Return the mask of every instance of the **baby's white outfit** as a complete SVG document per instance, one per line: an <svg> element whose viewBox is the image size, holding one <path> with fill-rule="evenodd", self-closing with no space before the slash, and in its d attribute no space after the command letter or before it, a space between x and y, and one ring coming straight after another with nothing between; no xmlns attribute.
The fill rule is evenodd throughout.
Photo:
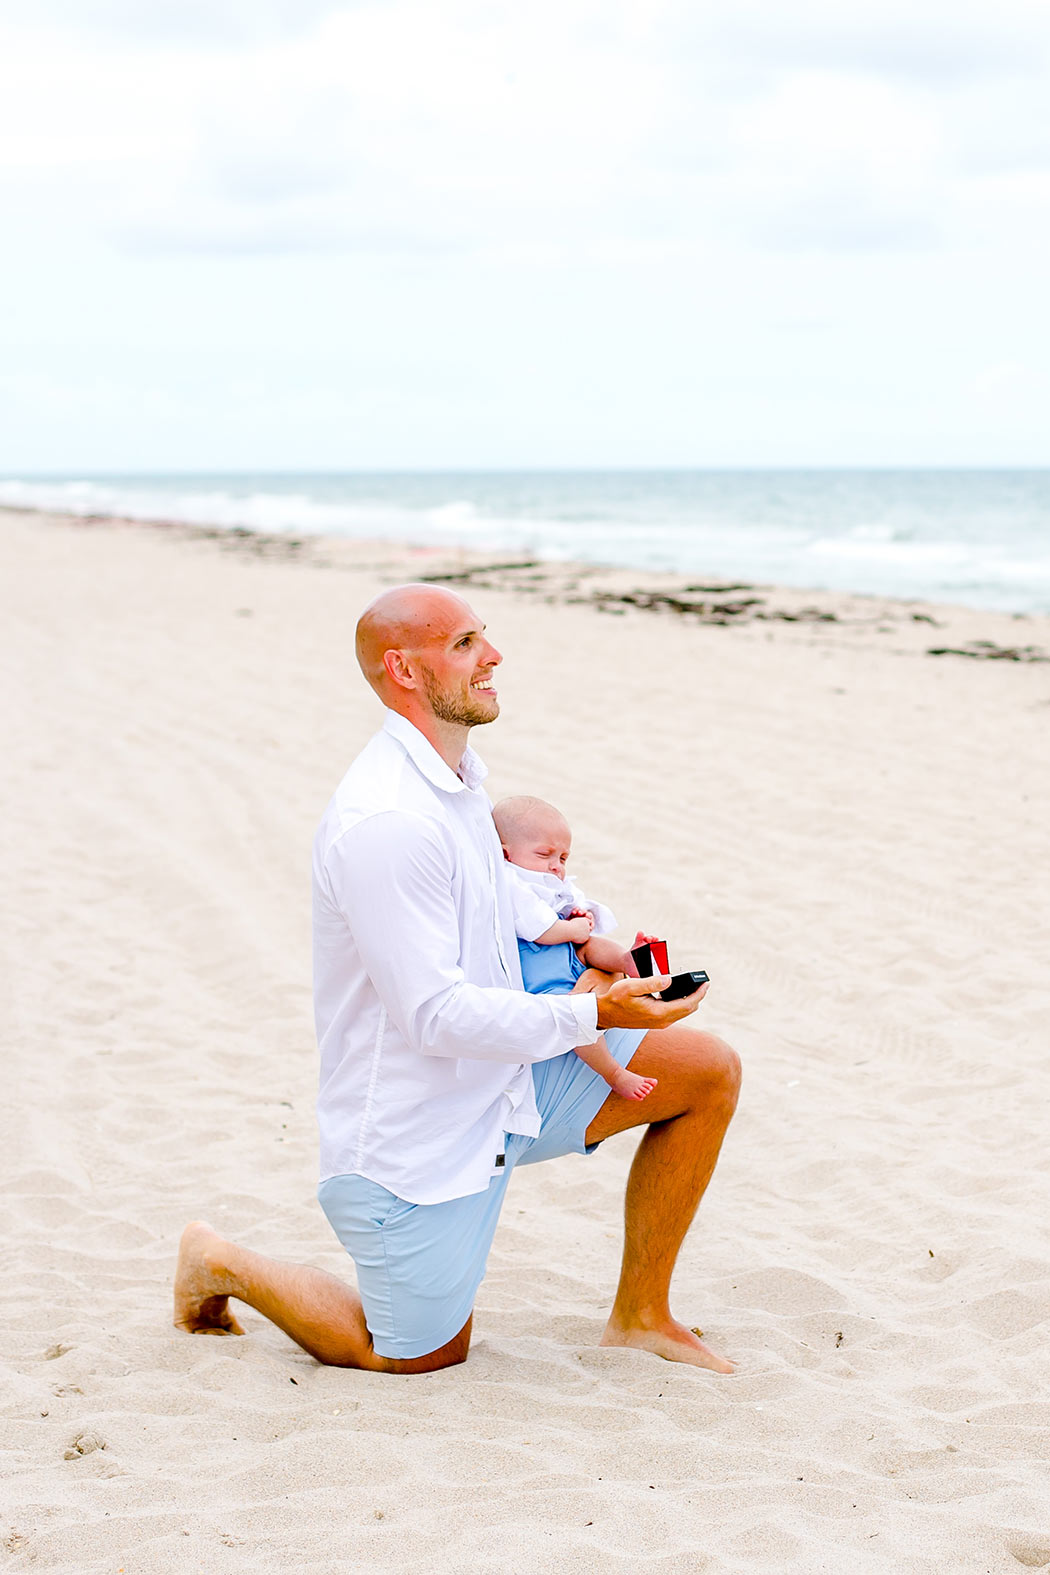
<svg viewBox="0 0 1050 1575"><path fill-rule="evenodd" d="M519 939L533 942L559 919L564 918L575 908L590 912L594 919L594 935L610 933L617 925L616 917L608 907L588 899L574 880L560 878L552 873L526 869L506 861L504 867L512 897L516 933Z"/></svg>

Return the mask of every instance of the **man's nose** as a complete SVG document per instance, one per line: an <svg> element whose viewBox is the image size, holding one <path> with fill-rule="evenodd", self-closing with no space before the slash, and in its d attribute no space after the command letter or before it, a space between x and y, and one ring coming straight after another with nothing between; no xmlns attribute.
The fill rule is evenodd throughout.
<svg viewBox="0 0 1050 1575"><path fill-rule="evenodd" d="M502 663L502 655L490 642L486 641L486 662L490 664L494 667Z"/></svg>

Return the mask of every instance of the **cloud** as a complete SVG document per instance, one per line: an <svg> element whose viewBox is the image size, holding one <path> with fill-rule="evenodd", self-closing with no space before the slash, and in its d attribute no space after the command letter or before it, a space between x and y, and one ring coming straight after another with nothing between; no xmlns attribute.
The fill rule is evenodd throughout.
<svg viewBox="0 0 1050 1575"><path fill-rule="evenodd" d="M1045 70L1050 56L1050 30L1043 0L1005 0L995 5L982 0L858 0L796 0L789 9L760 0L739 0L731 6L684 7L674 15L684 44L694 52L777 73L796 69L841 72L938 87L991 78L1036 75Z"/></svg>
<svg viewBox="0 0 1050 1575"><path fill-rule="evenodd" d="M1050 380L1044 370L1038 370L1017 360L1006 360L983 367L976 372L965 386L965 391L979 400L995 405L1001 405L1004 401L1014 403L1037 400L1044 405Z"/></svg>
<svg viewBox="0 0 1050 1575"><path fill-rule="evenodd" d="M1040 187L1018 185L1017 174L1050 168L1043 112L1050 16L1029 0L973 3L801 0L786 13L769 0L697 5L691 0L627 0L614 10L591 0L537 0L527 9L493 7L478 0L381 0L351 5L294 0L163 0L145 7L123 0L43 0L32 24L0 39L12 79L0 102L0 169L7 168L7 206L29 224L34 213L58 213L129 252L377 252L408 257L508 251L520 257L678 256L699 250L806 250L845 254L946 247L972 235L989 203L1009 228L1037 237L1048 221Z"/></svg>
<svg viewBox="0 0 1050 1575"><path fill-rule="evenodd" d="M894 85L809 71L788 76L760 102L735 106L728 123L729 150L738 175L734 197L740 228L765 246L815 250L895 250L928 246L939 242L942 202L939 191L944 142L936 115Z"/></svg>
<svg viewBox="0 0 1050 1575"><path fill-rule="evenodd" d="M141 0L33 0L32 26L124 46L147 42L165 46L176 43L225 48L304 33L330 12L348 9L348 0L148 0L144 5ZM6 2L0 5L0 21L26 16L26 9Z"/></svg>
<svg viewBox="0 0 1050 1575"><path fill-rule="evenodd" d="M329 16L309 37L243 51L234 65L203 56L161 63L138 56L133 66L136 82L155 78L158 102L166 98L165 118L186 128L185 145L150 182L140 179L130 154L123 173L114 165L113 231L126 243L186 245L287 250L367 245L369 234L383 248L402 239L411 250L524 243L546 233L563 239L604 223L600 210L632 184L631 166L660 101L661 73L626 59L616 39L595 39L560 21L560 47L523 20L499 22L467 3L438 14L427 4L400 3ZM101 90L109 105L120 100L120 90Z"/></svg>

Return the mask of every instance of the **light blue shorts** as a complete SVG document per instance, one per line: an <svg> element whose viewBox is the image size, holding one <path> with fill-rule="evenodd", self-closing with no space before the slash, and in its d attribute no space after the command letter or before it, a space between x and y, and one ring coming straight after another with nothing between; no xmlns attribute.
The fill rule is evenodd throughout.
<svg viewBox="0 0 1050 1575"><path fill-rule="evenodd" d="M542 1126L538 1138L507 1134L505 1168L491 1180L486 1191L432 1205L408 1203L361 1175L344 1175L326 1179L318 1189L319 1201L334 1231L354 1261L367 1325L378 1355L409 1360L439 1349L453 1338L468 1321L482 1279L509 1177L516 1164L531 1164L570 1153L593 1152L585 1144L586 1130L610 1093L606 1082L571 1052L533 1065L534 1089ZM606 1045L621 1065L627 1065L645 1034L642 1030L614 1029L605 1031Z"/></svg>

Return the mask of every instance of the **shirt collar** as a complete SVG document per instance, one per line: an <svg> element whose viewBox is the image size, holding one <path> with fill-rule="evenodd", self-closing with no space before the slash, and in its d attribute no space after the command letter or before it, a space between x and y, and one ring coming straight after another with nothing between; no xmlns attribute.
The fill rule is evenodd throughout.
<svg viewBox="0 0 1050 1575"><path fill-rule="evenodd" d="M414 724L388 708L382 728L403 746L413 762L432 785L445 792L457 792L478 787L487 775L487 768L473 749L467 746L460 763L460 775L453 771Z"/></svg>

